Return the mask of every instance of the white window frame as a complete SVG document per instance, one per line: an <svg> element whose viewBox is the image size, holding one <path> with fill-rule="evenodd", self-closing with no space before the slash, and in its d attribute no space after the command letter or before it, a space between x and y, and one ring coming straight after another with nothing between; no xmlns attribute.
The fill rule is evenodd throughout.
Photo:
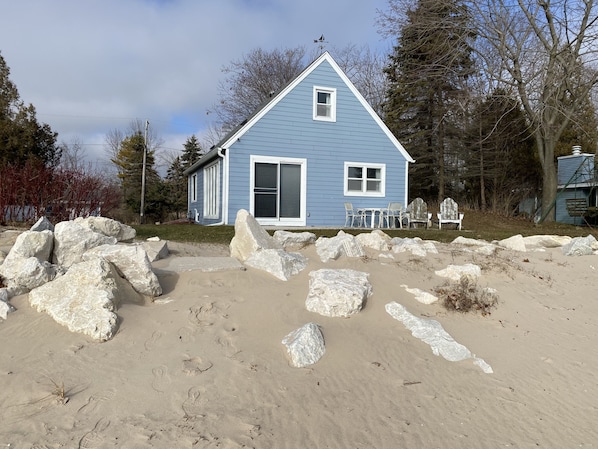
<svg viewBox="0 0 598 449"><path fill-rule="evenodd" d="M196 202L197 200L197 173L195 173L191 176L189 189L190 191L190 201L192 202Z"/></svg>
<svg viewBox="0 0 598 449"><path fill-rule="evenodd" d="M300 217L294 218L269 219L265 218L255 218L261 225L290 226L305 226L307 211L306 207L307 191L307 159L301 158L275 157L256 155L250 155L250 213L255 215L254 195L255 175L255 163L293 164L301 166L301 202Z"/></svg>
<svg viewBox="0 0 598 449"><path fill-rule="evenodd" d="M347 196L380 197L385 197L386 172L386 164L355 162L344 162L344 195ZM362 188L360 191L354 190L349 190L348 184L349 178L349 167L355 167L362 168L365 178L362 179ZM369 168L380 169L380 191L367 191L367 169Z"/></svg>
<svg viewBox="0 0 598 449"><path fill-rule="evenodd" d="M334 122L336 121L336 89L318 86L313 86L313 120L321 121ZM318 115L318 93L325 93L330 95L330 115Z"/></svg>
<svg viewBox="0 0 598 449"><path fill-rule="evenodd" d="M203 216L207 219L215 219L219 218L220 212L220 160L217 161L203 168Z"/></svg>

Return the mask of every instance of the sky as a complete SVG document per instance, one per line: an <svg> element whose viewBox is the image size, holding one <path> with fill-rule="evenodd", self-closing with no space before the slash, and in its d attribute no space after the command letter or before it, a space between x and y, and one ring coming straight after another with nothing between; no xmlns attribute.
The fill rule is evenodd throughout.
<svg viewBox="0 0 598 449"><path fill-rule="evenodd" d="M29 0L0 0L2 4L0 19L0 53L10 69L10 78L17 88L22 101L36 107L38 122L47 124L57 133L59 142L68 144L76 140L82 143L83 157L95 166L110 168L109 155L105 145L107 133L116 130L127 131L133 121L148 122L152 133L163 141L162 152L168 155L180 153L188 137L195 134L202 142L214 117L206 113L218 100L218 83L224 80L223 67L259 48L270 50L305 46L308 54L320 45L313 42L324 34L326 49L341 48L349 44L387 51L391 44L382 37L376 24L377 12L388 10L387 0Z"/></svg>

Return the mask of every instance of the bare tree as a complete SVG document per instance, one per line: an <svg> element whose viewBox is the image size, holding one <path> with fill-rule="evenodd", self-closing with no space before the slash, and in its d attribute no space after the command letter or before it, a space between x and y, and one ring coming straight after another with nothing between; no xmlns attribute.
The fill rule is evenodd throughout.
<svg viewBox="0 0 598 449"><path fill-rule="evenodd" d="M228 131L238 125L252 113L265 101L278 91L300 73L304 66L305 48L300 46L292 49L276 49L269 52L259 48L255 49L240 59L233 61L221 70L227 77L218 85L219 103L213 106L209 112L216 114L218 126Z"/></svg>
<svg viewBox="0 0 598 449"><path fill-rule="evenodd" d="M578 109L598 81L598 73L595 68L598 46L597 10L594 0L496 0L478 0L469 2L478 23L477 31L478 38L485 41L486 51L477 53L483 59L490 55L499 55L501 65L487 64L494 72L493 76L508 87L513 87L518 96L533 132L537 154L542 167L542 192L543 218L553 221L555 217L553 206L556 199L557 187L555 149L559 138Z"/></svg>
<svg viewBox="0 0 598 449"><path fill-rule="evenodd" d="M378 114L383 118L383 104L385 100L388 87L388 81L385 75L384 70L387 55L382 52L378 52L371 50L369 46L365 45L360 47L354 44L350 44L340 49L332 48L331 53L341 68L359 91Z"/></svg>

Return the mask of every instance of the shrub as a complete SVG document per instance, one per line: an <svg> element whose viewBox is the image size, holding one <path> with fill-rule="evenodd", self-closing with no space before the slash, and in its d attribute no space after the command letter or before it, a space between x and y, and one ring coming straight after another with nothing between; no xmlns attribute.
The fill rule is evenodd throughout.
<svg viewBox="0 0 598 449"><path fill-rule="evenodd" d="M468 275L463 275L458 282L449 282L435 289L435 291L446 309L460 312L479 311L484 315L490 314L490 309L496 306L498 299L496 291L490 288L480 288L477 284L476 279Z"/></svg>

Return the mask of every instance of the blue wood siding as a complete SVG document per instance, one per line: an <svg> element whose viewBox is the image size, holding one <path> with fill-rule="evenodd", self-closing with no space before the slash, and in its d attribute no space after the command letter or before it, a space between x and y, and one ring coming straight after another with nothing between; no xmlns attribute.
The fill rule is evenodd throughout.
<svg viewBox="0 0 598 449"><path fill-rule="evenodd" d="M351 201L355 206L384 207L391 201L403 202L406 195L406 160L400 152L346 85L328 62L324 61L234 143L227 149L229 156L229 195L228 220L232 225L239 209L250 209L250 155L301 158L307 158L307 226L343 226L345 220L344 201ZM344 165L346 161L356 162L386 164L386 197L344 196ZM336 122L313 121L313 86L336 88Z"/></svg>
<svg viewBox="0 0 598 449"><path fill-rule="evenodd" d="M567 213L566 204L567 199L582 198L589 200L590 188L569 188L571 189L566 189L559 193L556 203L555 218L556 222L579 225L584 224L584 221L582 217L572 217Z"/></svg>
<svg viewBox="0 0 598 449"><path fill-rule="evenodd" d="M558 185L564 185L571 182L572 184L593 182L594 174L594 155L584 154L573 156L566 156L558 158Z"/></svg>

